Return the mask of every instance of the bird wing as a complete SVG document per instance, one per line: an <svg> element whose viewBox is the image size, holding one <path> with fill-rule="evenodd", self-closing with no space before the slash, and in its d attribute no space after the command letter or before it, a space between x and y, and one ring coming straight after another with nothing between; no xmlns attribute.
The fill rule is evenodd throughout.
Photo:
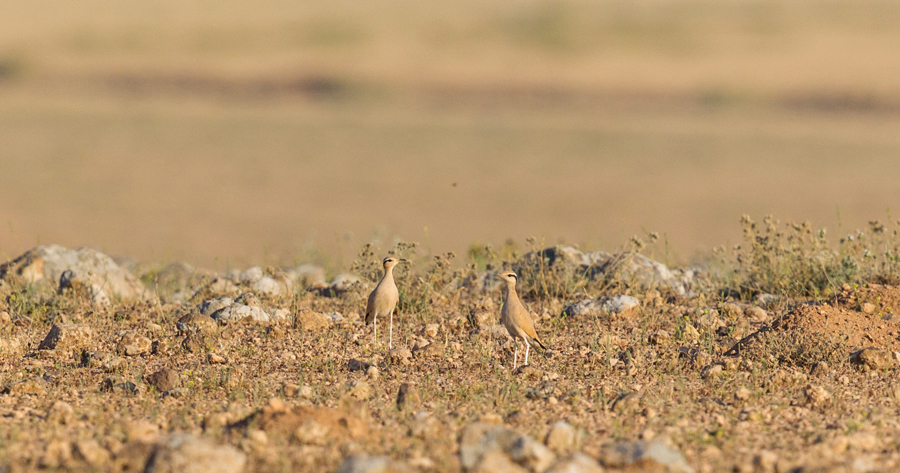
<svg viewBox="0 0 900 473"><path fill-rule="evenodd" d="M546 349L545 344L540 339L536 333L530 311L520 302L519 306L521 310L515 311L517 323L528 337L532 339L542 348Z"/></svg>
<svg viewBox="0 0 900 473"><path fill-rule="evenodd" d="M365 317L365 325L369 325L373 323L375 318L376 313L375 308L375 291L373 291L368 298Z"/></svg>

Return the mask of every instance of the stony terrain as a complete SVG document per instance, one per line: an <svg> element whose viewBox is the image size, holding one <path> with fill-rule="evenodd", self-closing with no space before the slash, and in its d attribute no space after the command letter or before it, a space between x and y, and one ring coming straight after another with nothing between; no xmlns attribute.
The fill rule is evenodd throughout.
<svg viewBox="0 0 900 473"><path fill-rule="evenodd" d="M95 250L40 246L0 268L0 471L287 471L402 472L408 471L535 472L663 471L674 472L888 472L900 468L900 385L896 380L900 342L900 288L884 284L846 284L816 299L762 295L744 299L729 297L709 286L702 270L674 270L638 254L584 253L573 248L551 248L523 256L510 266L523 275L521 292L549 351L531 354L530 365L513 370L513 344L497 321L503 294L493 275L499 268L474 265L452 273L442 256L398 275L402 307L394 328L394 349L388 352L383 324L377 345L360 318L380 260L366 248L352 272L330 278L318 267L254 268L222 274L197 270L181 262L162 267L117 261Z"/></svg>

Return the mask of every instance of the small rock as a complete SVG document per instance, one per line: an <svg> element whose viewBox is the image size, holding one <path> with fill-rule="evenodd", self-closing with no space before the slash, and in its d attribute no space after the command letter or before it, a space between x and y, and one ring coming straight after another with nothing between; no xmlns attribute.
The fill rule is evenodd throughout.
<svg viewBox="0 0 900 473"><path fill-rule="evenodd" d="M150 322L145 325L146 329L150 332L154 334L161 334L165 331L161 325L151 322Z"/></svg>
<svg viewBox="0 0 900 473"><path fill-rule="evenodd" d="M604 469L599 464L596 460L582 453L575 453L559 460L550 467L545 473L604 473Z"/></svg>
<svg viewBox="0 0 900 473"><path fill-rule="evenodd" d="M667 331L663 330L658 330L648 336L648 342L653 345L662 346L668 345L671 339L670 335Z"/></svg>
<svg viewBox="0 0 900 473"><path fill-rule="evenodd" d="M362 380L355 380L350 382L347 388L346 395L354 399L362 401L367 399L371 393L370 385L366 381Z"/></svg>
<svg viewBox="0 0 900 473"><path fill-rule="evenodd" d="M36 395L41 396L46 393L47 382L41 377L35 377L11 383L7 385L1 392L13 395Z"/></svg>
<svg viewBox="0 0 900 473"><path fill-rule="evenodd" d="M693 325L687 324L684 329L684 337L689 340L696 340L700 338L700 333Z"/></svg>
<svg viewBox="0 0 900 473"><path fill-rule="evenodd" d="M742 401L749 399L752 394L752 393L749 389L745 387L741 387L735 391L735 399Z"/></svg>
<svg viewBox="0 0 900 473"><path fill-rule="evenodd" d="M258 281L263 278L264 274L263 270L258 266L254 266L241 272L237 276L237 282L244 284L252 284Z"/></svg>
<svg viewBox="0 0 900 473"><path fill-rule="evenodd" d="M10 323L11 322L11 318L10 314L6 311L0 311L0 326L6 325Z"/></svg>
<svg viewBox="0 0 900 473"><path fill-rule="evenodd" d="M336 473L407 473L412 471L409 467L403 464L382 456L369 456L365 454L355 454L346 458L339 467Z"/></svg>
<svg viewBox="0 0 900 473"><path fill-rule="evenodd" d="M367 378L373 381L377 381L379 378L379 369L375 366L371 366L366 370L366 374Z"/></svg>
<svg viewBox="0 0 900 473"><path fill-rule="evenodd" d="M442 359L446 357L445 352L443 345L437 342L432 342L427 345L423 347L415 349L412 354L417 358L437 358Z"/></svg>
<svg viewBox="0 0 900 473"><path fill-rule="evenodd" d="M365 371L372 366L371 364L366 362L355 359L350 359L348 363L348 367L350 371Z"/></svg>
<svg viewBox="0 0 900 473"><path fill-rule="evenodd" d="M54 324L51 329L39 346L39 350L78 350L91 347L92 345L93 332L89 325L83 324Z"/></svg>
<svg viewBox="0 0 900 473"><path fill-rule="evenodd" d="M251 286L253 290L261 294L272 296L279 296L287 293L291 290L284 281L281 282L269 276L263 276Z"/></svg>
<svg viewBox="0 0 900 473"><path fill-rule="evenodd" d="M868 302L866 302L861 305L861 311L866 314L871 314L875 312L876 308L877 307L873 304Z"/></svg>
<svg viewBox="0 0 900 473"><path fill-rule="evenodd" d="M334 292L339 294L344 292L350 289L355 284L360 283L360 277L351 274L343 273L337 275L330 284L330 289Z"/></svg>
<svg viewBox="0 0 900 473"><path fill-rule="evenodd" d="M704 368L701 372L701 377L704 379L714 378L722 374L723 370L723 366L720 364L713 364Z"/></svg>
<svg viewBox="0 0 900 473"><path fill-rule="evenodd" d="M828 401L831 396L829 392L820 386L809 384L804 388L804 392L807 404L814 406L822 405Z"/></svg>
<svg viewBox="0 0 900 473"><path fill-rule="evenodd" d="M546 446L558 454L569 452L576 446L577 436L577 430L567 422L559 421L552 426L545 439Z"/></svg>
<svg viewBox="0 0 900 473"><path fill-rule="evenodd" d="M185 337L181 344L183 350L189 353L203 353L211 351L217 346L213 336L204 334L201 332L194 332Z"/></svg>
<svg viewBox="0 0 900 473"><path fill-rule="evenodd" d="M505 455L501 451L492 450L484 454L479 460L469 471L469 473L528 473L528 470L514 463Z"/></svg>
<svg viewBox="0 0 900 473"><path fill-rule="evenodd" d="M120 357L114 356L110 357L102 364L101 369L107 373L111 373L119 371L125 368L127 364L126 360Z"/></svg>
<svg viewBox="0 0 900 473"><path fill-rule="evenodd" d="M286 275L302 287L306 288L315 283L319 282L324 283L325 281L325 270L321 267L310 264L304 264L284 271Z"/></svg>
<svg viewBox="0 0 900 473"><path fill-rule="evenodd" d="M163 392L168 391L178 386L180 382L177 372L168 368L164 368L149 376L148 381L151 385L155 386L159 392Z"/></svg>
<svg viewBox="0 0 900 473"><path fill-rule="evenodd" d="M882 370L894 366L894 361L893 354L889 351L872 348L866 348L852 355L851 356L851 362L861 365L866 370Z"/></svg>
<svg viewBox="0 0 900 473"><path fill-rule="evenodd" d="M421 399L419 395L418 390L414 384L408 383L402 383L399 388L396 404L399 411L407 408L412 409L416 409L421 403Z"/></svg>
<svg viewBox="0 0 900 473"><path fill-rule="evenodd" d="M745 315L750 322L759 323L764 322L768 320L768 315L762 307L748 307L744 312Z"/></svg>
<svg viewBox="0 0 900 473"><path fill-rule="evenodd" d="M694 469L687 463L684 457L680 452L669 447L657 440L643 441L620 443L605 446L601 451L600 463L606 467L616 469L632 469L636 468L640 470L655 471L662 469L672 473L693 473Z"/></svg>
<svg viewBox="0 0 900 473"><path fill-rule="evenodd" d="M213 353L209 353L207 360L209 364L226 364L227 360L223 357L217 354Z"/></svg>
<svg viewBox="0 0 900 473"><path fill-rule="evenodd" d="M428 324L421 330L420 334L424 336L432 339L436 338L439 332L439 325L432 323L433 324Z"/></svg>
<svg viewBox="0 0 900 473"><path fill-rule="evenodd" d="M101 392L113 392L118 390L128 394L136 394L139 390L136 384L121 377L106 377L100 384L99 388Z"/></svg>
<svg viewBox="0 0 900 473"><path fill-rule="evenodd" d="M228 445L216 445L207 440L195 437L188 434L172 434L160 440L145 469L146 473L242 473L247 462L247 458L245 454Z"/></svg>
<svg viewBox="0 0 900 473"><path fill-rule="evenodd" d="M819 361L813 365L811 371L811 375L820 377L825 375L829 372L829 367L827 363L823 361Z"/></svg>
<svg viewBox="0 0 900 473"><path fill-rule="evenodd" d="M556 459L554 454L545 446L526 435L522 435L502 426L495 426L485 423L475 423L467 426L463 429L460 439L460 461L464 469L472 469L484 461L484 457L490 457L496 453L507 454L503 456L534 472L545 471Z"/></svg>
<svg viewBox="0 0 900 473"><path fill-rule="evenodd" d="M268 322L272 320L272 316L267 311L260 307L239 303L236 301L234 304L219 310L212 314L211 318L221 323L226 324L243 320L248 318L257 322Z"/></svg>
<svg viewBox="0 0 900 473"><path fill-rule="evenodd" d="M222 309L233 305L234 301L228 297L220 297L222 298L209 299L202 302L197 308L202 315L209 316Z"/></svg>
<svg viewBox="0 0 900 473"><path fill-rule="evenodd" d="M392 363L403 365L407 365L412 357L412 352L408 348L404 347L395 347L389 351L388 356L388 360Z"/></svg>
<svg viewBox="0 0 900 473"><path fill-rule="evenodd" d="M117 345L117 353L129 356L136 356L150 353L152 347L152 343L150 339L129 330L119 341Z"/></svg>
<svg viewBox="0 0 900 473"><path fill-rule="evenodd" d="M617 295L607 300L601 305L601 309L609 313L616 314L626 311L640 305L639 301L635 297L628 295Z"/></svg>
<svg viewBox="0 0 900 473"><path fill-rule="evenodd" d="M320 330L329 327L332 323L332 318L322 313L315 312L308 310L304 310L297 314L294 322L296 327L304 331L311 331Z"/></svg>
<svg viewBox="0 0 900 473"><path fill-rule="evenodd" d="M216 334L219 330L219 325L208 315L201 313L190 313L180 318L176 323L176 327L179 332L183 334L201 333L204 334Z"/></svg>

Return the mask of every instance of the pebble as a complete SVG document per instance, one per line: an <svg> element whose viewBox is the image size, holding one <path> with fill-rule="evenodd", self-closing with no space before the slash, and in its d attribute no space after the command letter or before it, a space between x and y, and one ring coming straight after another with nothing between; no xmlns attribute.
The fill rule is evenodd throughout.
<svg viewBox="0 0 900 473"><path fill-rule="evenodd" d="M564 453L569 451L575 447L577 438L577 430L572 426L566 422L562 421L557 421L550 429L544 441L547 447L558 454Z"/></svg>
<svg viewBox="0 0 900 473"><path fill-rule="evenodd" d="M55 324L40 344L38 350L77 350L92 347L93 331L90 326L83 324Z"/></svg>
<svg viewBox="0 0 900 473"><path fill-rule="evenodd" d="M226 364L227 360L223 357L222 356L215 353L210 353L207 358L208 363L211 364Z"/></svg>
<svg viewBox="0 0 900 473"><path fill-rule="evenodd" d="M177 372L168 368L164 368L148 376L148 382L152 385L156 387L159 392L163 392L168 391L176 387L181 383Z"/></svg>
<svg viewBox="0 0 900 473"><path fill-rule="evenodd" d="M134 356L148 354L150 353L152 346L152 341L148 338L131 331L127 331L122 337L117 344L117 353L129 356Z"/></svg>
<svg viewBox="0 0 900 473"><path fill-rule="evenodd" d="M642 441L611 444L606 446L601 449L600 463L609 468L630 470L636 467L641 470L652 471L662 470L673 473L694 473L694 469L689 465L682 454L678 451L657 440L646 441Z"/></svg>
<svg viewBox="0 0 900 473"><path fill-rule="evenodd" d="M346 390L346 395L354 399L362 401L368 399L371 393L371 388L367 381L361 380L354 380L349 383Z"/></svg>
<svg viewBox="0 0 900 473"><path fill-rule="evenodd" d="M247 456L230 445L217 445L205 439L186 434L177 433L168 435L159 441L153 454L145 469L145 473L242 473L247 463Z"/></svg>

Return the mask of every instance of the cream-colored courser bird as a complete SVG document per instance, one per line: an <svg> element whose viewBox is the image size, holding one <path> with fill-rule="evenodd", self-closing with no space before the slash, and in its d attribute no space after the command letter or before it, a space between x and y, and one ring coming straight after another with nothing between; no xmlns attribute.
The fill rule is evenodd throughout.
<svg viewBox="0 0 900 473"><path fill-rule="evenodd" d="M515 346L514 361L514 368L516 370L518 345L516 339L521 338L524 342L526 346L525 365L528 365L528 355L530 346L529 339L534 341L542 348L546 349L545 345L539 338L534 327L530 312L519 299L516 291L517 275L511 271L506 271L497 276L506 281L508 291L503 305L501 309L500 320L513 338Z"/></svg>
<svg viewBox="0 0 900 473"><path fill-rule="evenodd" d="M393 278L393 269L397 264L408 261L390 256L383 259L384 274L381 280L369 296L367 304L365 320L366 325L374 324L374 333L375 343L377 346L377 316L390 316L390 322L389 349L392 349L392 324L393 314L399 299L399 293Z"/></svg>

